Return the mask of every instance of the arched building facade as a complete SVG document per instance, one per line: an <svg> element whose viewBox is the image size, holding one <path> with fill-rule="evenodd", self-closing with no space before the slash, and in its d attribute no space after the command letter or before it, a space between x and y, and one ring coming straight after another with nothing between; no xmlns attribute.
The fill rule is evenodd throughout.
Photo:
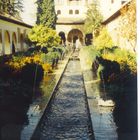
<svg viewBox="0 0 140 140"><path fill-rule="evenodd" d="M57 19L56 30L59 35L62 31L65 35L65 44L74 44L78 38L81 44L81 45L85 45L85 37L86 35L84 33L83 26L85 21L87 9L89 8L87 7L95 1L93 0L55 0L55 8L57 16ZM62 40L61 42L63 42Z"/></svg>
<svg viewBox="0 0 140 140"><path fill-rule="evenodd" d="M3 15L0 15L0 55L6 55L11 54L18 51L22 51L22 50L26 49L26 45L24 41L25 38L27 34L30 30L32 26L28 25L29 24L24 23L21 21L13 18L7 17Z"/></svg>

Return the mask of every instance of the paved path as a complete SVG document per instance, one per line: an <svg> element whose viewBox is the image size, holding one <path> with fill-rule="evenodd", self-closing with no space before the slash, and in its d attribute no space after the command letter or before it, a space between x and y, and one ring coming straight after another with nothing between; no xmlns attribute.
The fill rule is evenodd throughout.
<svg viewBox="0 0 140 140"><path fill-rule="evenodd" d="M85 91L82 74L81 72L80 65L79 61L73 60L75 61L70 61L62 79L55 94L55 96L51 103L49 110L45 113L32 138L32 140L88 140L93 139L92 131L91 126L87 104Z"/></svg>

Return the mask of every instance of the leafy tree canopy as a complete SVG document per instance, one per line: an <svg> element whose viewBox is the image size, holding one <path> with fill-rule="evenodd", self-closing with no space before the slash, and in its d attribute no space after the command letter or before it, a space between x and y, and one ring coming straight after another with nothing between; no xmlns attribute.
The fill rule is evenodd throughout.
<svg viewBox="0 0 140 140"><path fill-rule="evenodd" d="M91 4L88 9L87 12L85 23L84 27L85 33L92 33L96 34L99 30L100 26L101 28L102 16L99 11L98 7L96 3L93 4Z"/></svg>
<svg viewBox="0 0 140 140"><path fill-rule="evenodd" d="M33 27L31 31L28 35L29 40L35 44L36 46L47 47L51 47L56 46L60 44L60 38L57 34L55 30L52 29L47 27L48 26L41 25L37 25Z"/></svg>
<svg viewBox="0 0 140 140"><path fill-rule="evenodd" d="M37 1L38 7L37 18L37 22L35 23L40 24L42 24L47 26L47 27L55 29L56 19L56 15L55 11L54 0L39 0Z"/></svg>
<svg viewBox="0 0 140 140"><path fill-rule="evenodd" d="M0 0L0 11L1 13L5 13L16 17L19 17L19 12L22 11L23 11L23 0Z"/></svg>
<svg viewBox="0 0 140 140"><path fill-rule="evenodd" d="M97 49L101 49L102 50L106 48L112 48L113 44L112 38L111 37L108 32L106 28L102 28L98 36L96 38L95 36L94 45L95 45Z"/></svg>

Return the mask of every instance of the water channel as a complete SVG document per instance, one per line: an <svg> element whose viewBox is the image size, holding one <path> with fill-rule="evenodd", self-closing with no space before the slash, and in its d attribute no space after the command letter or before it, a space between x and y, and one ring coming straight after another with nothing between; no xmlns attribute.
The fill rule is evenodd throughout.
<svg viewBox="0 0 140 140"><path fill-rule="evenodd" d="M85 81L85 86L86 88L88 101L91 115L93 130L94 130L95 140L136 140L138 139L137 130L137 86L136 79L131 83L134 83L124 89L121 88L116 85L110 85L110 87L102 85L100 81L97 78L96 74L93 73L92 70L88 70L83 72L84 77ZM115 106L113 107L106 107L98 106L98 101L100 98L104 98L104 96L107 96L107 98L111 99L115 102ZM106 94L103 93L106 92Z"/></svg>
<svg viewBox="0 0 140 140"><path fill-rule="evenodd" d="M55 96L51 102L50 107L49 105L49 110L46 111L39 124L32 138L32 140L53 140L58 139L63 140L61 139L74 140L88 140L93 139L93 135L92 133L90 119L88 110L87 105L85 90L83 80L82 74L79 61L77 60L73 60L75 61L69 61L68 65L61 81L56 91Z"/></svg>
<svg viewBox="0 0 140 140"><path fill-rule="evenodd" d="M93 135L92 135L89 116L87 115L88 113L86 98L83 81L82 74L80 67L79 61L70 61L65 72L61 82L55 94L56 98L51 102L53 103L48 112L47 111L41 120L42 123L38 126L32 139L40 140L49 139L47 140L59 139L84 140L93 139ZM83 73L90 112L94 134L95 140L137 140L137 108L136 81L134 81L134 84L122 91L121 87L113 87L114 89L116 88L116 96L115 103L115 107L99 107L97 104L98 98L103 95L103 90L98 80L91 71L85 71ZM60 77L60 73L53 75L53 74L49 76L49 79L45 79L40 89L36 89L37 95L35 101L31 104L20 99L16 97L9 96L0 101L1 104L0 109L0 129L1 133L0 138L2 140L29 140L44 110L44 106L49 99L54 86L59 78ZM106 89L106 92L110 92L110 91ZM8 92L8 89L5 90Z"/></svg>

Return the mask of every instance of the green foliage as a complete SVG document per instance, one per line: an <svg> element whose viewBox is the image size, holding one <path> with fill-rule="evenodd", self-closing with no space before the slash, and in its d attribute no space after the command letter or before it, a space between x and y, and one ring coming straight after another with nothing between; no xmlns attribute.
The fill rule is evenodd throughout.
<svg viewBox="0 0 140 140"><path fill-rule="evenodd" d="M137 67L136 58L136 54L128 51L127 50L123 50L117 49L114 51L115 58L113 58L117 60L116 61L121 64L121 67L122 71L128 71L128 70L132 73L130 74L134 74L134 76L137 72Z"/></svg>
<svg viewBox="0 0 140 140"><path fill-rule="evenodd" d="M136 43L136 39L137 33L136 28L137 30L136 25L136 0L131 0L130 3L125 6L121 9L121 16L120 16L121 18L119 24L119 28L118 28L120 36L122 36L122 37L127 39L131 44L131 45L135 51Z"/></svg>
<svg viewBox="0 0 140 140"><path fill-rule="evenodd" d="M108 75L109 79L107 80L112 81L115 79L116 81L116 79L119 80L126 82L129 81L127 80L132 78L130 77L135 77L137 74L137 70L136 57L135 53L132 53L126 50L122 50L119 48L115 48L117 49L113 49L115 50L111 52L111 51L106 52L106 54L102 54L102 58L107 61L112 61L112 62L116 61L120 66L120 72L119 76L116 77L115 75ZM106 71L109 71L107 68ZM108 67L107 65L106 67Z"/></svg>
<svg viewBox="0 0 140 140"><path fill-rule="evenodd" d="M56 16L54 4L54 0L38 0L37 2L38 6L37 19L37 24L42 24L50 28L56 29L55 28L56 20Z"/></svg>
<svg viewBox="0 0 140 140"><path fill-rule="evenodd" d="M94 34L98 33L99 29L100 29L102 20L102 16L99 11L97 4L92 4L92 5L88 7L88 9L87 13L84 27L85 31L85 33L94 33Z"/></svg>
<svg viewBox="0 0 140 140"><path fill-rule="evenodd" d="M0 69L0 79L5 80L10 79L8 78L12 79L13 77L14 70L11 66L7 65L2 65Z"/></svg>
<svg viewBox="0 0 140 140"><path fill-rule="evenodd" d="M38 85L39 85L39 84L42 80L43 79L44 71L42 67L43 66L35 63L28 63L24 66L23 66L20 73L22 81L30 85L35 85L33 84Z"/></svg>
<svg viewBox="0 0 140 140"><path fill-rule="evenodd" d="M106 28L103 28L100 32L98 36L96 37L95 38L94 42L94 46L96 46L96 48L100 50L104 50L106 48L112 48L113 44L112 38L111 37L108 32Z"/></svg>
<svg viewBox="0 0 140 140"><path fill-rule="evenodd" d="M1 0L0 3L0 12L8 14L14 16L19 17L19 12L23 10L23 1L21 0L10 0L12 1L6 0Z"/></svg>
<svg viewBox="0 0 140 140"><path fill-rule="evenodd" d="M63 53L65 53L65 48L60 46L58 47L54 47L48 50L50 51L46 54L44 53L41 54L41 59L43 62L47 62L47 63L51 64L53 60L58 58L59 60L61 58Z"/></svg>
<svg viewBox="0 0 140 140"><path fill-rule="evenodd" d="M92 65L97 55L99 55L98 50L97 52L93 46L87 46L85 47L84 47L81 49L79 54L81 66L83 70L87 70L92 69Z"/></svg>
<svg viewBox="0 0 140 140"><path fill-rule="evenodd" d="M98 77L99 76L101 80L105 82L105 83L110 82L110 79L116 77L114 76L118 76L120 73L120 66L118 62L117 61L113 61L105 59L104 59L101 57L96 57L97 61L98 61L99 65L97 73Z"/></svg>
<svg viewBox="0 0 140 140"><path fill-rule="evenodd" d="M56 31L43 25L37 25L33 27L31 31L28 35L29 40L36 44L36 46L46 47L50 47L59 45L60 41L60 37L56 34Z"/></svg>

